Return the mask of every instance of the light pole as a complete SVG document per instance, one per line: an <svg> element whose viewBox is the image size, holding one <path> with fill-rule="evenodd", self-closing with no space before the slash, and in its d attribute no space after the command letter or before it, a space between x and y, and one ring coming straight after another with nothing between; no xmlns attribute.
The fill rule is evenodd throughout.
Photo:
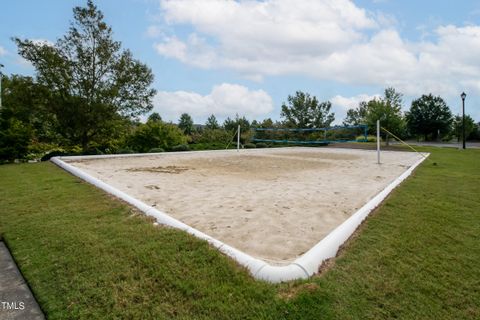
<svg viewBox="0 0 480 320"><path fill-rule="evenodd" d="M2 106L2 89L1 89L2 75L1 68L5 67L4 66L4 65L0 63L0 109Z"/></svg>
<svg viewBox="0 0 480 320"><path fill-rule="evenodd" d="M463 149L466 149L466 145L465 128L465 100L466 96L465 92L462 92L461 96L462 100L462 135Z"/></svg>

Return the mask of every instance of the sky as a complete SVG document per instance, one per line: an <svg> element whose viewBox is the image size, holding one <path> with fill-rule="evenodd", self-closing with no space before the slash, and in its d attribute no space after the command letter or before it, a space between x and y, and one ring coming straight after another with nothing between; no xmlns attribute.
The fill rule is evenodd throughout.
<svg viewBox="0 0 480 320"><path fill-rule="evenodd" d="M480 0L457 0L402 0L265 0L261 1L195 0L96 0L95 3L105 16L105 20L113 29L114 39L122 42L122 47L130 49L135 57L150 67L155 75L153 86L158 92L154 99L154 110L165 120L176 122L182 113L189 113L196 123L204 123L211 113L221 121L237 114L252 120L270 118L280 120L281 105L298 90L310 93L322 101L332 101L336 125L342 122L348 109L358 106L359 102L382 96L385 88L392 87L403 94L403 109L407 112L413 100L430 93L441 96L447 103L454 114L461 114L462 103L460 95L463 91L468 95L465 101L466 113L480 122ZM72 7L86 5L86 0L18 0L1 2L0 11L0 63L6 66L1 71L6 74L35 75L33 67L19 56L11 37L54 42L66 33L72 18Z"/></svg>

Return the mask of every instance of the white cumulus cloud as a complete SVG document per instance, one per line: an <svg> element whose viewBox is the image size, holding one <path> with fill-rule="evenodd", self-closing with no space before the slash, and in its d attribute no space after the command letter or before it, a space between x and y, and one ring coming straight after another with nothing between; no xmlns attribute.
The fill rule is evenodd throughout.
<svg viewBox="0 0 480 320"><path fill-rule="evenodd" d="M0 46L0 56L4 56L7 55L8 52L4 47Z"/></svg>
<svg viewBox="0 0 480 320"><path fill-rule="evenodd" d="M286 72L295 71L298 57L310 59L314 56L327 56L339 48L346 48L353 42L357 42L363 38L362 30L374 28L377 24L364 10L357 7L349 0L309 1L278 0L262 1L233 1L215 0L203 1L194 0L190 1L161 1L161 6L166 23L170 25L190 24L196 30L183 40L173 37L166 37L156 45L158 52L166 56L175 57L184 62L203 67L227 67L250 73L259 67L261 72L268 74L278 74ZM206 39L215 39L216 46L207 45ZM211 59L196 59L197 55L212 57Z"/></svg>
<svg viewBox="0 0 480 320"><path fill-rule="evenodd" d="M209 94L203 95L195 92L181 91L167 92L169 91L159 91L154 99L154 112L158 112L164 120L172 121L176 122L182 113L186 113L190 114L196 123L204 123L210 114L214 114L220 120L230 117L232 118L237 114L241 116L245 115L248 119L260 118L273 110L273 102L271 97L263 90L250 90L249 88L235 84L224 83L219 85L214 86Z"/></svg>
<svg viewBox="0 0 480 320"><path fill-rule="evenodd" d="M330 100L332 104L333 107L337 110L347 110L358 107L359 103L362 102L367 102L374 99L378 99L381 98L381 94L372 95L364 94L360 94L352 97L346 97L339 95L334 96Z"/></svg>
<svg viewBox="0 0 480 320"><path fill-rule="evenodd" d="M393 86L407 95L417 95L428 92L445 95L453 95L462 90L466 90L480 94L478 83L480 66L480 25L461 26L447 25L431 30L431 40L413 42L403 38L396 27L395 18L379 12L370 13L349 0L284 0L244 1L210 0L161 0L160 5L164 23L173 32L162 37L154 44L158 53L194 66L207 69L219 68L235 70L250 79L261 80L265 76L288 75L305 75L324 80L331 80L354 85L375 85L383 87ZM188 26L187 35L174 34L177 26Z"/></svg>
<svg viewBox="0 0 480 320"><path fill-rule="evenodd" d="M191 34L185 42L174 36L172 37L164 37L164 41L155 45L156 51L163 56L174 58L182 62L201 68L211 68L215 66L217 56L213 48L208 45L204 38L200 37L196 34Z"/></svg>

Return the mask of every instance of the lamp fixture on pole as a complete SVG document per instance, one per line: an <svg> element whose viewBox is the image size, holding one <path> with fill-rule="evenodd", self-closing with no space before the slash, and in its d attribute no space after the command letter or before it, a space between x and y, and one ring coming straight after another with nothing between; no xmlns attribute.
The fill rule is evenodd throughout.
<svg viewBox="0 0 480 320"><path fill-rule="evenodd" d="M466 144L465 127L465 100L466 96L465 92L462 92L461 96L462 100L462 145L463 149L466 149Z"/></svg>

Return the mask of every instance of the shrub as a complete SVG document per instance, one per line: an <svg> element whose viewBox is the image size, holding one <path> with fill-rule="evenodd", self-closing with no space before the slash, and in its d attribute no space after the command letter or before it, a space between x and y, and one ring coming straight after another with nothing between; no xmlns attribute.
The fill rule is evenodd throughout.
<svg viewBox="0 0 480 320"><path fill-rule="evenodd" d="M150 121L145 124L141 124L127 139L127 147L142 152L147 152L154 148L161 148L165 150L168 150L175 146L187 143L187 138L179 128L173 124L169 123L157 122Z"/></svg>
<svg viewBox="0 0 480 320"><path fill-rule="evenodd" d="M181 145L177 145L171 148L171 151L177 152L180 151L187 151L189 150L189 146L186 144L179 144Z"/></svg>
<svg viewBox="0 0 480 320"><path fill-rule="evenodd" d="M51 159L52 157L61 156L66 156L69 154L63 149L54 149L56 150L52 150L41 157L41 161L47 161Z"/></svg>
<svg viewBox="0 0 480 320"><path fill-rule="evenodd" d="M135 151L129 148L121 148L117 150L117 154L131 154L135 153Z"/></svg>
<svg viewBox="0 0 480 320"><path fill-rule="evenodd" d="M21 159L25 157L28 153L28 146L32 137L33 132L31 127L19 120L12 118L4 121L0 118L0 160L12 161L16 159Z"/></svg>
<svg viewBox="0 0 480 320"><path fill-rule="evenodd" d="M370 135L367 136L367 140L365 141L365 136L363 135L359 136L357 136L356 139L357 142L372 142L376 142L376 136Z"/></svg>
<svg viewBox="0 0 480 320"><path fill-rule="evenodd" d="M240 138L240 142L243 144L247 143L247 142L252 140L254 137L254 132L251 130L247 130L249 131L245 131L241 132ZM237 137L235 136L235 138L234 136L235 142Z"/></svg>
<svg viewBox="0 0 480 320"><path fill-rule="evenodd" d="M148 153L159 153L164 152L166 151L162 148L153 148L149 150Z"/></svg>
<svg viewBox="0 0 480 320"><path fill-rule="evenodd" d="M30 161L39 161L45 154L54 150L61 149L57 144L40 142L36 141L32 141L30 145L28 145L28 153L24 158L25 160ZM73 153L70 150L69 153Z"/></svg>
<svg viewBox="0 0 480 320"><path fill-rule="evenodd" d="M268 148L268 145L266 143L260 142L258 143L256 143L256 148Z"/></svg>
<svg viewBox="0 0 480 320"><path fill-rule="evenodd" d="M63 149L58 146L58 144L45 143L34 141L32 141L30 145L28 147L28 152L34 154L40 154L44 155L44 154L53 150L61 149Z"/></svg>
<svg viewBox="0 0 480 320"><path fill-rule="evenodd" d="M84 154L82 155L100 155L105 154L102 151L97 148L91 148L86 151L82 153Z"/></svg>
<svg viewBox="0 0 480 320"><path fill-rule="evenodd" d="M232 133L227 131L223 129L206 129L201 132L196 132L192 134L192 143L217 143L228 144L228 142L232 141L233 138Z"/></svg>
<svg viewBox="0 0 480 320"><path fill-rule="evenodd" d="M244 148L249 149L258 147L253 143L246 143L244 146Z"/></svg>

